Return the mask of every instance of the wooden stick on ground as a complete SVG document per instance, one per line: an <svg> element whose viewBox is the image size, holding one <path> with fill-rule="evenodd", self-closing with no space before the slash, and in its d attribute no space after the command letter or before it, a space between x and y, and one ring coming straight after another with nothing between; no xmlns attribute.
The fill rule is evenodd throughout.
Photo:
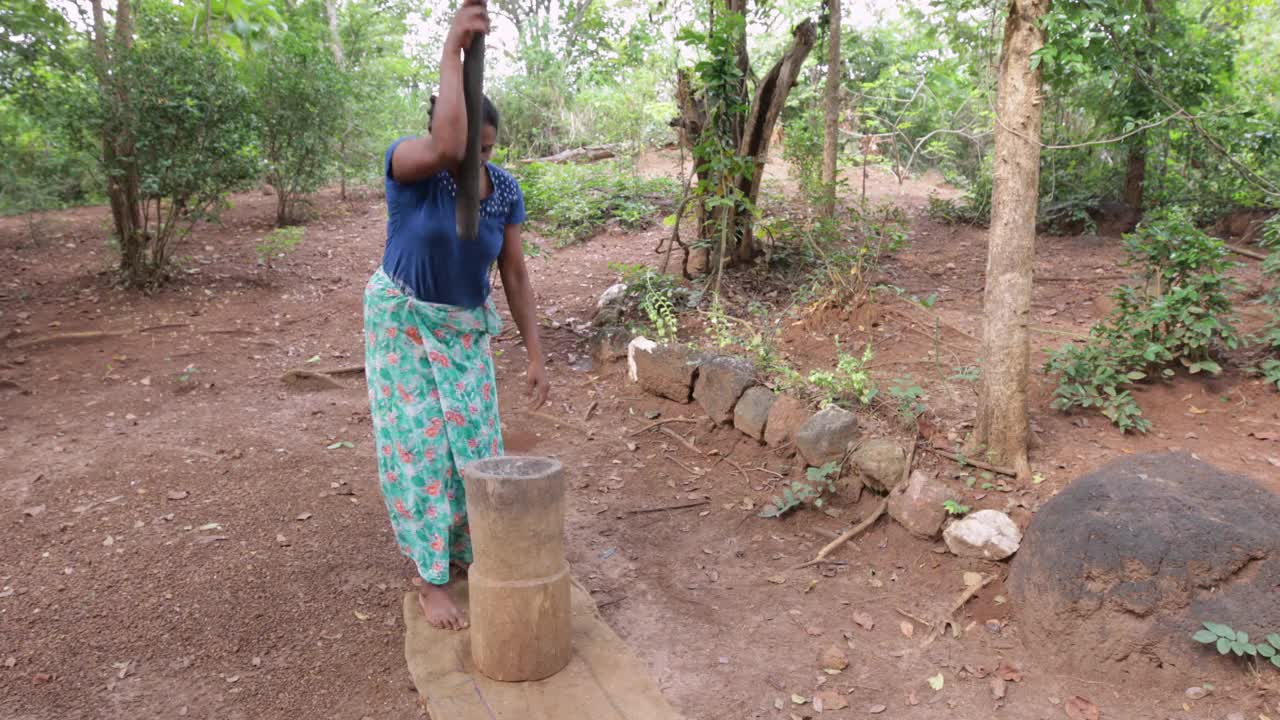
<svg viewBox="0 0 1280 720"><path fill-rule="evenodd" d="M820 550L813 560L796 566L790 569L797 570L824 562L829 554L855 536L873 525L879 517L887 511L889 497L885 497L875 509L870 516L829 543ZM919 439L919 429L917 428L905 462L901 481L905 483L911 472Z"/></svg>
<svg viewBox="0 0 1280 720"><path fill-rule="evenodd" d="M1231 245L1228 243L1224 243L1225 248L1230 251L1249 258L1265 261L1268 257L1266 255L1261 253Z"/></svg>
<svg viewBox="0 0 1280 720"><path fill-rule="evenodd" d="M980 469L1014 478L1017 478L1017 473L1011 469L992 465L984 462L961 456L951 452L935 447L930 444L927 444L923 447L928 451L947 459L954 461L963 465L968 465Z"/></svg>
<svg viewBox="0 0 1280 720"><path fill-rule="evenodd" d="M884 498L877 506L869 516L857 525L845 532L822 548L812 560L792 567L791 570L798 570L825 562L828 555L849 540L870 527L887 511L888 499Z"/></svg>
<svg viewBox="0 0 1280 720"><path fill-rule="evenodd" d="M660 431L677 441L696 454L705 456L705 454L690 442L673 431L666 427L661 427Z"/></svg>
<svg viewBox="0 0 1280 720"><path fill-rule="evenodd" d="M953 637L958 638L960 634L960 628L955 619L955 614L971 599L975 596L977 592L995 580L997 576L993 575L984 576L978 583L968 585L963 593L953 603L945 617L933 626L931 631L920 647L927 647L945 632L949 625L952 629Z"/></svg>
<svg viewBox="0 0 1280 720"><path fill-rule="evenodd" d="M659 512L685 509L709 504L710 500L703 500L665 506L635 509L625 511L625 514L632 515Z"/></svg>
<svg viewBox="0 0 1280 720"><path fill-rule="evenodd" d="M656 421L630 433L630 436L635 436L669 423L693 423L698 422L694 419L681 417Z"/></svg>

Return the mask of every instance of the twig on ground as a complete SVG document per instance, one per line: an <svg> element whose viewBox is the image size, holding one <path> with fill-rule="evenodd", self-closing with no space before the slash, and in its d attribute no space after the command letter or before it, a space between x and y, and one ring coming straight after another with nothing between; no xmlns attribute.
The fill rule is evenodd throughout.
<svg viewBox="0 0 1280 720"><path fill-rule="evenodd" d="M782 474L762 466L751 468L784 480L786 479L786 476Z"/></svg>
<svg viewBox="0 0 1280 720"><path fill-rule="evenodd" d="M922 618L907 611L901 608L895 608L895 611L899 614L913 621L921 624L930 628L935 628L935 623L929 620Z"/></svg>
<svg viewBox="0 0 1280 720"><path fill-rule="evenodd" d="M967 602L975 596L977 592L995 580L997 576L996 574L985 576L977 583L968 585L963 593L955 600L945 616L938 623L933 625L930 633L920 647L927 647L945 632L947 627L951 626L953 638L959 638L961 630L954 617Z"/></svg>
<svg viewBox="0 0 1280 720"><path fill-rule="evenodd" d="M191 327L191 323L170 323L166 324L145 327L137 330L138 334L162 330L171 329L186 328Z"/></svg>
<svg viewBox="0 0 1280 720"><path fill-rule="evenodd" d="M984 462L969 458L935 447L930 444L926 444L922 447L928 451L947 459L954 461L962 465L967 465L998 474L1016 478L1018 474L1013 470L1008 468L992 465Z"/></svg>
<svg viewBox="0 0 1280 720"><path fill-rule="evenodd" d="M10 349L20 349L50 343L76 342L124 336L130 333L127 331L83 331L79 332L72 332L60 333L11 342L6 346Z"/></svg>
<svg viewBox="0 0 1280 720"><path fill-rule="evenodd" d="M648 431L662 426L669 423L697 423L696 419L681 417L660 420L649 424L641 428L630 433L629 436L636 436Z"/></svg>
<svg viewBox="0 0 1280 720"><path fill-rule="evenodd" d="M750 486L750 478L740 464L726 457L721 458L733 466L742 476L745 482Z"/></svg>
<svg viewBox="0 0 1280 720"><path fill-rule="evenodd" d="M812 560L792 567L791 570L798 570L825 562L828 555L849 540L870 527L887 511L888 499L884 498L876 507L869 516L857 525L845 532L822 548Z"/></svg>
<svg viewBox="0 0 1280 720"><path fill-rule="evenodd" d="M1234 253L1254 259L1264 261L1267 259L1267 255L1254 251L1232 245L1228 243L1224 243L1225 248Z"/></svg>
<svg viewBox="0 0 1280 720"><path fill-rule="evenodd" d="M633 509L625 511L625 514L632 515L678 510L690 508L709 504L710 500L703 500L658 507Z"/></svg>
<svg viewBox="0 0 1280 720"><path fill-rule="evenodd" d="M660 428L660 431L674 439L696 454L701 456L705 456L704 452L700 450L689 441L668 428L664 426Z"/></svg>
<svg viewBox="0 0 1280 720"><path fill-rule="evenodd" d="M704 473L687 465L671 455L664 454L663 457L683 469L687 472L695 477L702 477Z"/></svg>

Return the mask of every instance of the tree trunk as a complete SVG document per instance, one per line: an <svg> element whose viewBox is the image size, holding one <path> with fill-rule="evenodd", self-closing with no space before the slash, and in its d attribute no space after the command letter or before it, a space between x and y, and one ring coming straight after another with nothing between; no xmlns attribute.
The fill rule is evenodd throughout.
<svg viewBox="0 0 1280 720"><path fill-rule="evenodd" d="M341 68L344 64L344 59L339 28L338 16L336 4L337 0L325 0L324 6L330 37L331 50L336 64Z"/></svg>
<svg viewBox="0 0 1280 720"><path fill-rule="evenodd" d="M738 152L740 156L753 158L754 171L737 179L738 189L752 206L756 203L765 165L768 159L769 143L778 117L809 53L816 41L816 31L812 21L806 20L794 28L792 44L760 82L749 112ZM756 254L751 213L737 213L734 224L737 237L735 257L737 262L750 262Z"/></svg>
<svg viewBox="0 0 1280 720"><path fill-rule="evenodd" d="M840 93L842 74L842 64L840 59L841 31L841 11L840 0L827 0L829 16L828 29L828 64L825 88L824 107L824 136L822 178L824 198L821 212L830 219L835 213L837 161L839 137Z"/></svg>
<svg viewBox="0 0 1280 720"><path fill-rule="evenodd" d="M1031 66L1031 56L1043 46L1045 35L1039 24L1048 9L1051 0L1010 0L999 69L992 206L985 288L982 384L975 426L973 455L983 450L994 463L1012 467L1022 480L1030 477L1029 457L1028 379L1030 359L1028 322L1030 318L1036 218L1038 199L1041 119L1040 72Z"/></svg>
<svg viewBox="0 0 1280 720"><path fill-rule="evenodd" d="M1146 133L1142 132L1132 138L1129 143L1123 200L1135 214L1140 215L1142 211L1145 183L1146 159Z"/></svg>

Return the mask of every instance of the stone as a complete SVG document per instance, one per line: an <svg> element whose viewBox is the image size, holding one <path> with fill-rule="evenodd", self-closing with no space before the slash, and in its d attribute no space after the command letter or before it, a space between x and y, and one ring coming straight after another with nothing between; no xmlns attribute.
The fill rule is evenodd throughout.
<svg viewBox="0 0 1280 720"><path fill-rule="evenodd" d="M772 391L765 387L756 385L747 389L734 408L733 423L735 428L754 439L763 441L770 410L775 401L775 397Z"/></svg>
<svg viewBox="0 0 1280 720"><path fill-rule="evenodd" d="M808 465L819 466L842 460L850 444L857 439L859 431L856 418L852 413L835 406L828 406L812 416L796 431L795 440L799 452Z"/></svg>
<svg viewBox="0 0 1280 720"><path fill-rule="evenodd" d="M605 290L601 295L597 302L597 310L601 310L608 306L620 303L625 296L628 286L624 283L616 283Z"/></svg>
<svg viewBox="0 0 1280 720"><path fill-rule="evenodd" d="M719 424L731 424L734 419L734 409L745 390L755 384L755 365L748 360L735 357L717 356L705 359L699 366L694 386L693 396L700 404L707 416Z"/></svg>
<svg viewBox="0 0 1280 720"><path fill-rule="evenodd" d="M889 439L873 439L860 444L850 456L850 464L867 488L877 492L886 493L903 481L906 454L898 444Z"/></svg>
<svg viewBox="0 0 1280 720"><path fill-rule="evenodd" d="M628 347L629 363L633 372L632 376L645 391L680 403L689 403L698 364L697 355L691 350L681 345L660 345L642 338L636 338Z"/></svg>
<svg viewBox="0 0 1280 720"><path fill-rule="evenodd" d="M1237 675L1236 658L1220 658L1214 649L1189 640L1205 621L1248 624L1248 630L1280 628L1280 605L1274 592L1280 581L1280 496L1249 478L1219 469L1184 452L1126 456L1072 482L1038 510L1012 563L1007 586L1026 646L1054 648L1044 656L1045 664L1080 677L1113 681L1118 673L1128 673L1127 683L1151 681L1153 687L1214 673ZM1185 682L1170 687L1180 692Z"/></svg>
<svg viewBox="0 0 1280 720"><path fill-rule="evenodd" d="M943 534L945 543L950 551L957 556L979 558L990 560L1003 560L1017 552L1022 540L1022 533L1010 517L1003 512L987 509L972 513L950 524Z"/></svg>
<svg viewBox="0 0 1280 720"><path fill-rule="evenodd" d="M771 447L778 447L794 441L797 431L809 418L811 414L807 406L800 401L788 395L777 395L770 408L764 431L764 440Z"/></svg>
<svg viewBox="0 0 1280 720"><path fill-rule="evenodd" d="M894 487L888 498L888 512L890 516L915 536L927 539L935 538L941 530L947 516L943 503L951 498L951 494L945 485L926 472L919 470L914 470L906 482Z"/></svg>
<svg viewBox="0 0 1280 720"><path fill-rule="evenodd" d="M593 335L590 344L592 358L596 365L603 366L622 359L628 357L628 347L631 340L631 334L624 328L613 326L599 328Z"/></svg>

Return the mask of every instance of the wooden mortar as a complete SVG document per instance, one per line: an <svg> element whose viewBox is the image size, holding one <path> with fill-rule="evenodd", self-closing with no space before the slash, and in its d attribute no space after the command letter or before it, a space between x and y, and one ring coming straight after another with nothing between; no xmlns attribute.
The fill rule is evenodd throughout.
<svg viewBox="0 0 1280 720"><path fill-rule="evenodd" d="M471 657L479 671L492 679L510 682L540 680L561 671L570 661L570 572L564 554L564 483L561 462L546 457L497 457L473 461L463 469L474 561L469 570Z"/></svg>

